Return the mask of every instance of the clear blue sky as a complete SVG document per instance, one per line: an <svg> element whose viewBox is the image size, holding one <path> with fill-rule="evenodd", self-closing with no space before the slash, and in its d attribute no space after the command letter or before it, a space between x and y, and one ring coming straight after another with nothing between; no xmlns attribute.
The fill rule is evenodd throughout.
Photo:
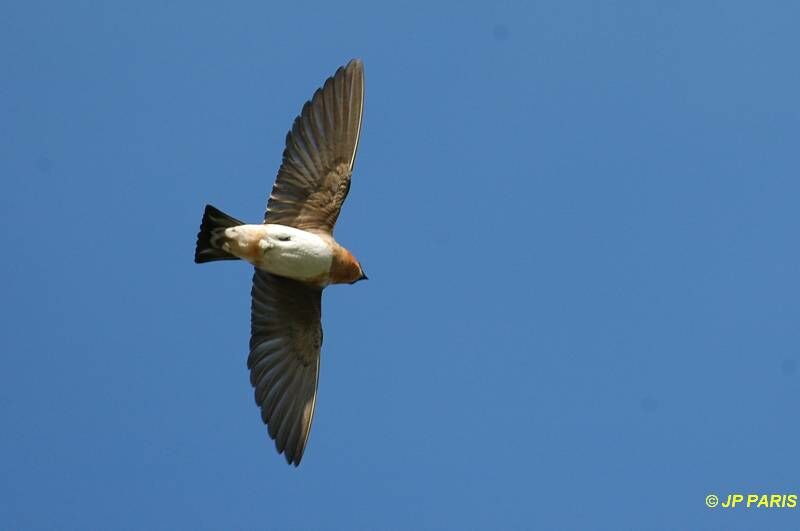
<svg viewBox="0 0 800 531"><path fill-rule="evenodd" d="M800 404L800 148L799 8L788 2L504 2L460 3L236 2L14 2L0 6L0 156L3 296L0 305L0 456L0 528L33 530L140 529L798 529L800 510L707 509L703 500L708 493L799 493ZM292 119L324 79L353 56L364 59L367 85L364 129L351 191L336 234L363 262L370 281L327 290L323 302L325 337L317 412L305 459L298 469L285 465L261 423L246 373L251 271L244 263L193 264L195 237L206 201L248 222L260 221Z"/></svg>

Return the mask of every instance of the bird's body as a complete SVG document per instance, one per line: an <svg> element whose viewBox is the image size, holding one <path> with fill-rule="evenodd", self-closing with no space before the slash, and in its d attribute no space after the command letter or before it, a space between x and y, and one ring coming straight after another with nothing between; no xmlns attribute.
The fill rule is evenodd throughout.
<svg viewBox="0 0 800 531"><path fill-rule="evenodd" d="M353 283L366 278L359 261L333 238L332 231L348 191L360 133L363 104L363 64L354 60L336 71L304 106L287 137L282 163L268 202L264 222L260 224L243 223L210 205L206 206L196 246L195 263L225 260L243 260L255 266L252 294L250 353L248 363L257 405L279 452L284 453L288 462L298 466L304 453L314 412L322 340L321 317L321 293L330 284Z"/></svg>
<svg viewBox="0 0 800 531"><path fill-rule="evenodd" d="M225 229L226 240L222 245L222 249L260 269L276 275L324 287L331 284L353 282L361 276L359 265L350 252L336 242L332 237L277 224L246 224Z"/></svg>

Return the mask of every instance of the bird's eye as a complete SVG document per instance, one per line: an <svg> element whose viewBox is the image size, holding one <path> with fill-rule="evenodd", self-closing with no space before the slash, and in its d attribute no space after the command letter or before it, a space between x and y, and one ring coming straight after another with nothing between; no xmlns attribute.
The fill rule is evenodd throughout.
<svg viewBox="0 0 800 531"><path fill-rule="evenodd" d="M284 241L282 242L290 241L290 236L286 235L280 235L282 236L278 236L279 241Z"/></svg>

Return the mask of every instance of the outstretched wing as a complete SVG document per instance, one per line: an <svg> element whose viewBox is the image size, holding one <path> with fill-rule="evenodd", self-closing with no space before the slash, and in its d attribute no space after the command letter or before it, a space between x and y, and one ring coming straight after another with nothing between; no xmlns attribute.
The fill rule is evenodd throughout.
<svg viewBox="0 0 800 531"><path fill-rule="evenodd" d="M250 353L248 359L248 366L257 404L261 409L262 420L267 424L269 436L274 439L279 453L284 453L288 462L297 466L302 458L311 426L315 404L322 339L321 316L321 289L256 269L253 280L252 297Z"/></svg>
<svg viewBox="0 0 800 531"><path fill-rule="evenodd" d="M287 137L282 163L269 199L264 223L282 224L305 230L314 230L331 233L348 192L361 129L364 88L364 75L362 61L355 59L336 71L303 107Z"/></svg>

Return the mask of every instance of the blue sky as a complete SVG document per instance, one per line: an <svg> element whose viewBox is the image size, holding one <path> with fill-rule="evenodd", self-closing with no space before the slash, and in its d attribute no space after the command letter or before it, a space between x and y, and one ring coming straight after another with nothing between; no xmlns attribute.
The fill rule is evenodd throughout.
<svg viewBox="0 0 800 531"><path fill-rule="evenodd" d="M800 493L798 406L800 399L800 249L800 149L799 8L790 3L715 2L249 3L195 2L6 2L0 9L0 150L3 301L0 305L0 419L0 521L4 529L797 529L800 509L708 509L703 500L709 493ZM323 303L324 345L317 412L305 458L299 468L288 467L265 434L246 371L251 272L244 263L193 264L194 242L204 204L209 202L241 219L258 222L280 161L284 136L303 103L333 70L354 56L364 59L367 85L364 128L352 188L337 227L337 238L358 256L371 280L326 291Z"/></svg>

